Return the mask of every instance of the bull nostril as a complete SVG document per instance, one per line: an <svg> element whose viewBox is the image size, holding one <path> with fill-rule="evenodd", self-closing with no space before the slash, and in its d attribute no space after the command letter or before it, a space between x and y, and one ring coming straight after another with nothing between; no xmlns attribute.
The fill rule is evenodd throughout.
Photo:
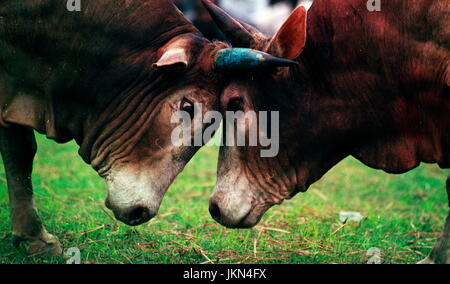
<svg viewBox="0 0 450 284"><path fill-rule="evenodd" d="M130 212L128 216L129 224L129 225L134 226L136 226L144 223L148 221L152 218L153 218L152 214L151 214L149 209L145 207L137 207Z"/></svg>
<svg viewBox="0 0 450 284"><path fill-rule="evenodd" d="M212 202L211 202L209 207L209 211L211 215L216 221L220 221L222 216L219 206L216 203Z"/></svg>

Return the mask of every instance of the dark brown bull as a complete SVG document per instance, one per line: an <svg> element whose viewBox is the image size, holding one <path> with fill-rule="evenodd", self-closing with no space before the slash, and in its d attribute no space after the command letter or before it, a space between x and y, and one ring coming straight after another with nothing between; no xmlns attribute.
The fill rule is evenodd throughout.
<svg viewBox="0 0 450 284"><path fill-rule="evenodd" d="M31 180L32 164L36 149L36 144L33 129L60 143L75 140L80 147L79 154L106 180L108 187L107 207L111 208L118 219L130 225L140 225L157 214L162 198L168 187L199 147L174 147L171 142L171 131L177 126L171 123L171 115L180 109L192 114L195 104L202 104L204 112L218 107L218 82L212 70L212 54L220 47L206 40L168 0L81 0L81 12L68 12L65 0L7 0L0 3L0 147L7 175L12 217L13 233L16 240L29 242L30 252L45 249L52 253L60 253L61 249L56 237L46 232L33 205L33 193Z"/></svg>
<svg viewBox="0 0 450 284"><path fill-rule="evenodd" d="M315 0L308 17L303 7L297 8L278 33L270 39L257 31L234 20L219 8L205 1L215 20L235 46L257 49L276 56L297 61L295 65L288 68L261 68L233 74L231 83L221 95L222 110L263 111L280 111L280 154L274 158L261 158L258 147L223 147L220 154L218 180L211 202L210 210L214 218L225 226L236 228L245 228L255 226L269 208L304 191L345 157L354 156L368 166L396 174L404 173L418 166L422 162L439 164L443 168L450 168L450 0L398 0L382 1L382 12L369 12L366 0ZM432 253L431 262L450 263L450 215L442 238Z"/></svg>

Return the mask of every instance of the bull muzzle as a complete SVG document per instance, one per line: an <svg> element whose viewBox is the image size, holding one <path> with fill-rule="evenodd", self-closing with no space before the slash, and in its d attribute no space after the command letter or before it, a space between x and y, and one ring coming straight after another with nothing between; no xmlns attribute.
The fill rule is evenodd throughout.
<svg viewBox="0 0 450 284"><path fill-rule="evenodd" d="M142 205L138 205L128 208L122 208L112 205L108 198L105 202L105 206L113 212L116 219L120 221L129 226L138 226L148 222L157 215L157 209L156 211L151 208L147 206Z"/></svg>

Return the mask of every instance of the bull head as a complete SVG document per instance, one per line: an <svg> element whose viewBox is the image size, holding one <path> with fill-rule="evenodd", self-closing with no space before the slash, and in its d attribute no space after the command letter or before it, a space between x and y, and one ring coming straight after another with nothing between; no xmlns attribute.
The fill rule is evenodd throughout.
<svg viewBox="0 0 450 284"><path fill-rule="evenodd" d="M297 169L290 159L298 154L287 147L282 147L278 156L273 158L262 158L258 152L260 147L245 147L227 146L220 149L218 175L215 190L210 203L210 212L213 218L223 225L232 228L248 228L256 225L267 210L276 204L280 204L286 199L291 197L297 192L306 190L308 181ZM307 15L305 7L298 7L280 29L274 37L267 37L250 26L239 22L208 0L202 0L221 30L233 45L241 48L220 50L214 58L216 68L230 68L234 70L251 69L269 67L285 67L294 66L300 63L298 58L302 52L306 42L306 31ZM241 111L245 113L256 112L262 109L280 110L286 118L287 112L298 113L298 109L293 109L277 102L274 94L289 94L292 98L298 93L290 91L290 80L291 72L267 68L249 76L244 72L239 72L230 76L230 82L221 95L221 109L227 112ZM250 128L254 127L257 119L247 122L242 122L237 127L247 135ZM287 122L282 126L288 130L283 133L284 141L294 141L285 137L293 127ZM263 98L272 98L270 106L266 105Z"/></svg>

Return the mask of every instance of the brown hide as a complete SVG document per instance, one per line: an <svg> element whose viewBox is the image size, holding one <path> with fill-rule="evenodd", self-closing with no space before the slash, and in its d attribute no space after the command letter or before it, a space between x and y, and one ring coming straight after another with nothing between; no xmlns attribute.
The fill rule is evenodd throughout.
<svg viewBox="0 0 450 284"><path fill-rule="evenodd" d="M323 56L320 62L323 66L324 85L331 90L331 94L325 93L324 98L330 95L346 100L350 96L361 97L354 105L347 103L350 110L350 128L348 145L353 145L353 155L369 166L394 173L402 173L418 166L420 162L437 163L444 168L450 167L450 92L448 85L448 74L450 62L450 1L388 1L383 3L382 12L370 12L358 1L327 1L319 0L314 4L310 14L309 27L310 49L300 57L308 62L308 56L315 58ZM327 51L324 55L318 55L315 46L320 52ZM330 46L325 49L318 46ZM317 103L321 105L320 96Z"/></svg>

